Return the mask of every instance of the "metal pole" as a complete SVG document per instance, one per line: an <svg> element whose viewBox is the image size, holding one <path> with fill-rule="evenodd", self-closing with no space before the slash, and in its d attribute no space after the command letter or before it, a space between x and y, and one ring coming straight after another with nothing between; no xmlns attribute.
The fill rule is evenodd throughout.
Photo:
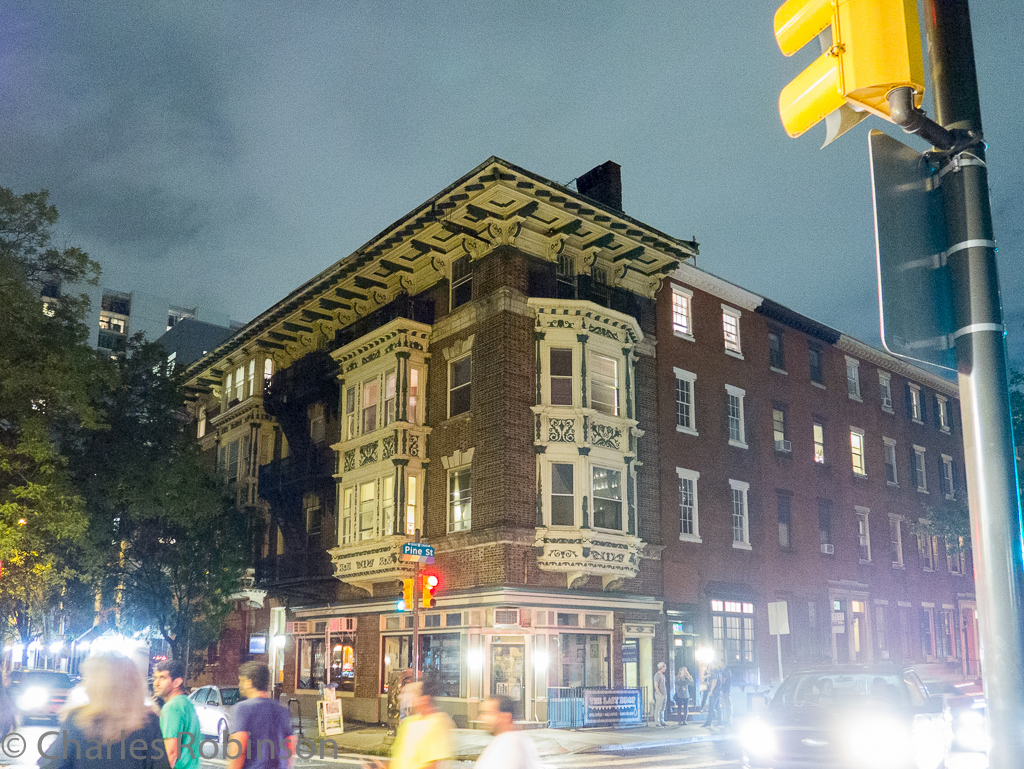
<svg viewBox="0 0 1024 769"><path fill-rule="evenodd" d="M777 637L777 641L778 661L779 667L780 683L784 680L783 665L782 653L781 644L781 633L775 637Z"/></svg>
<svg viewBox="0 0 1024 769"><path fill-rule="evenodd" d="M948 160L941 173L947 223L948 263L954 291L955 345L958 372L981 645L982 670L988 706L991 769L1019 768L1024 749L1024 553L1011 420L1004 328L998 282L983 143L977 143ZM937 121L946 128L981 135L981 118L967 0L924 0Z"/></svg>
<svg viewBox="0 0 1024 769"><path fill-rule="evenodd" d="M417 560L414 567L414 573L412 590L413 602L412 612L413 622L413 679L417 681L420 677L419 630L420 571L420 562ZM420 530L416 528L415 535L415 539L418 544L420 538Z"/></svg>

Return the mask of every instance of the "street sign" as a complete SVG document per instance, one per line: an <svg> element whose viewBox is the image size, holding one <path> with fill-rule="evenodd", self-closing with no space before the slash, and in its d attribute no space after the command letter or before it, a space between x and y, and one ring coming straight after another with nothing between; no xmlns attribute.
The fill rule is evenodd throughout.
<svg viewBox="0 0 1024 769"><path fill-rule="evenodd" d="M947 262L946 224L940 174L924 155L879 131L873 129L869 135L869 153L872 179L882 343L889 352L903 358L956 371L954 345L953 292Z"/></svg>
<svg viewBox="0 0 1024 769"><path fill-rule="evenodd" d="M769 602L768 607L769 631L770 635L786 635L790 634L788 615L788 605L786 601L779 601L775 602Z"/></svg>
<svg viewBox="0 0 1024 769"><path fill-rule="evenodd" d="M415 562L427 564L434 564L435 551L433 547L423 543L413 542L403 544L401 559L404 562Z"/></svg>

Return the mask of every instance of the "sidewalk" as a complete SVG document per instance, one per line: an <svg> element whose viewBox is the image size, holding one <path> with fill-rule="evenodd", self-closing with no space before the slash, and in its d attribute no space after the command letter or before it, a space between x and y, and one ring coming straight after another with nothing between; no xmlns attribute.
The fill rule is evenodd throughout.
<svg viewBox="0 0 1024 769"><path fill-rule="evenodd" d="M720 728L707 729L692 721L686 727L669 724L667 728L643 727L616 729L590 729L573 730L541 728L531 728L526 731L534 741L542 757L569 754L615 752L654 749L699 742L715 741L729 738L733 731ZM338 753L384 755L390 743L385 728L377 725L349 724L344 733L325 738L337 742ZM492 737L483 729L455 729L455 751L457 759L472 760L479 756ZM304 736L309 739L316 736L316 723L304 724ZM333 758L329 747L325 752L325 759Z"/></svg>

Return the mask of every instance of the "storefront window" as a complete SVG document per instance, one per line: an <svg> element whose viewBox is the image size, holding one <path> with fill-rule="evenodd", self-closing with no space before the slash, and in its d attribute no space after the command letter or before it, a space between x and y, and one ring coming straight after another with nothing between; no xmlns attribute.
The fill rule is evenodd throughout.
<svg viewBox="0 0 1024 769"><path fill-rule="evenodd" d="M561 667L561 678L560 685L566 687L604 688L609 687L610 639L608 635L570 633L559 635Z"/></svg>
<svg viewBox="0 0 1024 769"><path fill-rule="evenodd" d="M316 689L321 684L325 684L325 640L321 638L304 638L299 640L299 677L297 689Z"/></svg>
<svg viewBox="0 0 1024 769"><path fill-rule="evenodd" d="M439 675L442 689L442 696L451 697L459 697L461 684L461 656L460 636L457 632L450 634L433 634L420 636L420 668L423 673L431 672ZM384 651L381 692L386 692L394 674L401 672L412 667L412 637L408 636L388 636L384 638Z"/></svg>
<svg viewBox="0 0 1024 769"><path fill-rule="evenodd" d="M329 683L335 685L338 691L354 692L355 674L355 637L346 633L345 635L332 635L331 641L332 645L329 675Z"/></svg>

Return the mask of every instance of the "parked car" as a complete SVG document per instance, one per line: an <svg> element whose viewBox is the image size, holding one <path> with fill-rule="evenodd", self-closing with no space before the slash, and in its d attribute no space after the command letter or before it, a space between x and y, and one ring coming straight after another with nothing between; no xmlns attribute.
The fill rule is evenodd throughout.
<svg viewBox="0 0 1024 769"><path fill-rule="evenodd" d="M942 697L932 697L913 669L885 666L866 666L808 671L793 674L778 688L763 715L750 719L741 730L740 737L746 768L795 769L936 769L942 765L951 748L952 733Z"/></svg>
<svg viewBox="0 0 1024 769"><path fill-rule="evenodd" d="M212 685L200 687L189 695L196 709L203 735L219 736L226 731L230 734L233 730L233 706L240 700L240 693L238 687L221 687Z"/></svg>
<svg viewBox="0 0 1024 769"><path fill-rule="evenodd" d="M13 671L10 678L10 693L14 701L15 707L23 722L38 720L56 721L58 713L65 703L73 684L69 674L59 671L21 668Z"/></svg>

